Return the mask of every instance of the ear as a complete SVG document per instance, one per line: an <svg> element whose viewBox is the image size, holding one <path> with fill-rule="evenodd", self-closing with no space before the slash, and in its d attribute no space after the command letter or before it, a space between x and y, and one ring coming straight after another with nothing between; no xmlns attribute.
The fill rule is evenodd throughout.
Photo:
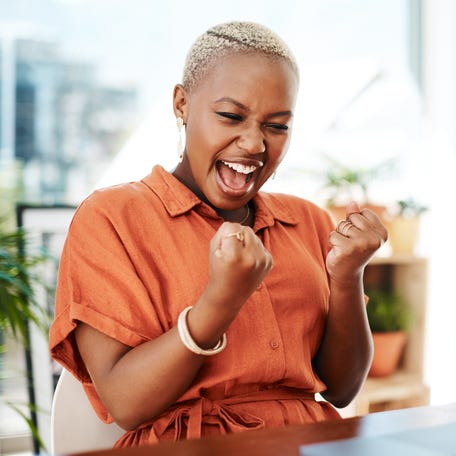
<svg viewBox="0 0 456 456"><path fill-rule="evenodd" d="M176 117L182 117L185 125L187 120L188 102L188 93L181 84L177 84L174 88L173 95L173 109Z"/></svg>

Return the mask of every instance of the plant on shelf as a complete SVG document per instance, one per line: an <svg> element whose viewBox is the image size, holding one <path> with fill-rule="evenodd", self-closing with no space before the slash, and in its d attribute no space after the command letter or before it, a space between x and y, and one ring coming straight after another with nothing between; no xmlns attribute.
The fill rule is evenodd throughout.
<svg viewBox="0 0 456 456"><path fill-rule="evenodd" d="M366 309L370 327L373 335L374 347L374 357L369 376L376 377L386 376L392 374L398 367L406 341L407 335L407 331L411 322L411 312L408 304L401 294L395 291L389 291L381 289L367 289L366 294L369 298Z"/></svg>
<svg viewBox="0 0 456 456"><path fill-rule="evenodd" d="M418 203L415 199L410 197L410 198L397 201L395 209L392 211L392 215L388 221L389 243L392 249L393 253L399 253L414 254L420 230L421 215L428 210L428 207Z"/></svg>
<svg viewBox="0 0 456 456"><path fill-rule="evenodd" d="M411 197L407 199L397 201L398 211L398 215L404 218L414 218L419 216L428 210L428 207L421 204L417 202L414 198Z"/></svg>
<svg viewBox="0 0 456 456"><path fill-rule="evenodd" d="M395 165L395 160L390 159L369 167L365 167L359 166L351 167L344 164L329 155L323 155L326 162L325 170L321 175L323 196L329 210L332 211L337 219L345 219L345 206L349 201L354 200L364 207L369 207L382 217L386 210L386 206L373 204L370 193L370 189L373 182L387 176L393 169Z"/></svg>

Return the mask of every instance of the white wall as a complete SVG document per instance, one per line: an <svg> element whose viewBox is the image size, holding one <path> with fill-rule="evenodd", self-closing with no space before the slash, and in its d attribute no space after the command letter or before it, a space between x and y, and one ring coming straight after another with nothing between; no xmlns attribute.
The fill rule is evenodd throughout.
<svg viewBox="0 0 456 456"><path fill-rule="evenodd" d="M456 217L454 199L456 190L456 2L452 0L425 0L424 5L424 35L424 80L425 106L427 122L426 139L423 145L427 150L428 175L423 185L432 196L432 208L426 240L431 260L430 269L427 351L427 374L431 388L431 402L438 403L456 401L456 367L454 362L456 345L456 297L454 292L456 281L456 254L455 237Z"/></svg>

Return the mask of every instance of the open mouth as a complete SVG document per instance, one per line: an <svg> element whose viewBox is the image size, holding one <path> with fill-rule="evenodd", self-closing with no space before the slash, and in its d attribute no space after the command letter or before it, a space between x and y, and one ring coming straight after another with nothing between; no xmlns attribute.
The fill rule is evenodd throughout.
<svg viewBox="0 0 456 456"><path fill-rule="evenodd" d="M216 165L220 184L226 193L241 194L247 192L253 184L253 178L257 171L264 164L260 162L256 164L248 164L223 160L219 160Z"/></svg>

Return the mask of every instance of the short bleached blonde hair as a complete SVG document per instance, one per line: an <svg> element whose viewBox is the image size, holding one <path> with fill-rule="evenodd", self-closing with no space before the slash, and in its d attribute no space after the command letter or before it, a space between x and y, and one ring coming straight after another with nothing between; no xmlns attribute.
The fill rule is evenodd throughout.
<svg viewBox="0 0 456 456"><path fill-rule="evenodd" d="M216 64L222 58L239 53L250 53L261 54L272 59L281 59L289 64L299 78L298 66L292 52L284 41L276 34L265 26L254 22L246 22L234 21L214 26L198 37L188 52L184 67L182 83L185 89L192 90Z"/></svg>

